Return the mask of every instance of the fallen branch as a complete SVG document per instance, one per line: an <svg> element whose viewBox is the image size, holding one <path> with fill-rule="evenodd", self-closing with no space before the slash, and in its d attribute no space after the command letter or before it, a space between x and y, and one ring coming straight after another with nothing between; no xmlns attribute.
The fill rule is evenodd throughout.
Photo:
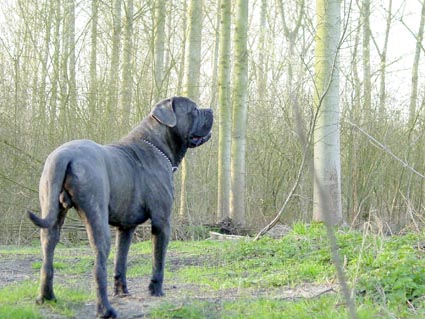
<svg viewBox="0 0 425 319"><path fill-rule="evenodd" d="M221 240L219 241L228 240L249 240L250 238L246 236L230 235L223 234L215 232L210 231L209 234L210 235L209 239L212 240Z"/></svg>

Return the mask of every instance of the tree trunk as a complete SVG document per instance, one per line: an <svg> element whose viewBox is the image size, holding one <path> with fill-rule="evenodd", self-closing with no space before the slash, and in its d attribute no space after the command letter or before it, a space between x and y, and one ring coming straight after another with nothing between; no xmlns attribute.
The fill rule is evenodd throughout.
<svg viewBox="0 0 425 319"><path fill-rule="evenodd" d="M219 129L218 156L218 188L217 211L217 223L229 216L230 177L230 160L231 138L231 93L230 89L231 75L230 71L231 53L231 2L226 0L221 0L220 9L221 22L220 31L219 57L218 84L218 119Z"/></svg>
<svg viewBox="0 0 425 319"><path fill-rule="evenodd" d="M109 76L108 97L106 113L106 121L107 125L104 129L104 138L109 138L112 128L116 128L116 123L114 119L115 118L118 99L119 69L120 56L121 36L121 4L122 0L115 0L113 10L113 25L112 46L111 63Z"/></svg>
<svg viewBox="0 0 425 319"><path fill-rule="evenodd" d="M187 43L187 52L185 55L185 66L183 90L184 94L196 102L199 100L199 84L200 72L201 50L202 13L202 0L191 0L190 4L188 17L189 21L187 33L188 34ZM186 160L183 160L180 167L181 175L180 202L180 207L179 214L180 218L185 218L186 202L186 182L188 173Z"/></svg>
<svg viewBox="0 0 425 319"><path fill-rule="evenodd" d="M422 44L424 32L425 16L425 0L422 5L421 16L418 33L416 37L416 45L414 59L412 69L412 77L411 81L412 85L410 97L409 108L408 131L408 146L406 160L413 166L415 165L414 160L412 154L414 154L415 143L414 141L416 132L415 127L417 123L417 108L419 75L419 67L421 50L423 50ZM412 209L412 181L413 173L409 171L407 181L406 198L409 204L407 210L409 216L413 216Z"/></svg>
<svg viewBox="0 0 425 319"><path fill-rule="evenodd" d="M257 81L258 99L260 103L266 103L267 83L267 78L265 58L266 45L267 25L267 19L266 21L267 13L267 0L261 0L260 17L259 52L258 51Z"/></svg>
<svg viewBox="0 0 425 319"><path fill-rule="evenodd" d="M361 12L363 21L363 48L362 46L363 54L363 83L364 81L363 88L364 101L363 104L363 110L362 114L367 115L371 114L372 110L372 100L371 96L372 90L371 80L370 57L370 0L363 0Z"/></svg>
<svg viewBox="0 0 425 319"><path fill-rule="evenodd" d="M379 113L381 117L385 114L386 108L385 103L386 105L386 72L387 54L389 35L391 26L392 16L392 0L389 0L388 10L386 22L386 28L384 41L384 45L382 50L383 51L379 53L380 57L380 78L379 101Z"/></svg>
<svg viewBox="0 0 425 319"><path fill-rule="evenodd" d="M331 225L338 225L342 223L341 192L340 136L339 119L340 112L339 107L339 85L338 56L340 32L340 0L317 0L317 25L315 59L315 85L317 90L314 101L317 114L317 119L314 132L314 168L313 217L314 221L326 221L327 216Z"/></svg>
<svg viewBox="0 0 425 319"><path fill-rule="evenodd" d="M418 33L416 39L416 45L413 65L412 68L412 81L411 79L412 87L410 96L409 111L409 130L413 130L416 122L416 110L417 106L418 86L419 64L421 49L422 51L422 43L424 31L425 17L425 0L422 5L421 16L419 28Z"/></svg>
<svg viewBox="0 0 425 319"><path fill-rule="evenodd" d="M99 0L92 0L91 5L92 14L91 25L91 32L90 36L91 40L90 63L90 71L89 94L88 98L90 119L89 123L97 124L98 120L96 115L97 115L97 67L97 50L98 16L98 12Z"/></svg>
<svg viewBox="0 0 425 319"><path fill-rule="evenodd" d="M54 17L54 13L55 11L53 5L49 5L47 2L46 7L46 11L48 12L48 16L46 22L45 28L46 32L44 45L43 48L42 71L41 77L41 81L39 93L39 106L38 111L41 118L43 124L47 122L47 118L46 105L47 105L46 90L48 74L49 56L50 58L49 52L49 48L51 39L52 17Z"/></svg>
<svg viewBox="0 0 425 319"><path fill-rule="evenodd" d="M187 14L184 14L183 17L182 25L184 32L183 30L182 49L182 53L180 61L180 64L178 72L177 86L177 90L178 94L182 94L183 88L183 79L185 70L186 52L187 34L186 30L187 28ZM187 1L183 1L183 9L185 13L187 10Z"/></svg>
<svg viewBox="0 0 425 319"><path fill-rule="evenodd" d="M233 109L231 159L231 182L230 205L230 216L237 225L243 228L246 223L245 200L245 164L246 142L246 130L248 106L248 57L247 42L248 20L248 0L237 0L237 6L234 45L235 51L234 52L235 59L233 83L233 101L232 105Z"/></svg>
<svg viewBox="0 0 425 319"><path fill-rule="evenodd" d="M202 0L191 0L189 10L189 21L187 33L188 37L187 41L187 53L185 57L184 88L184 94L196 101L199 99L199 82L200 74L201 52L201 42L202 20Z"/></svg>
<svg viewBox="0 0 425 319"><path fill-rule="evenodd" d="M59 0L56 1L52 0L51 3L54 13L54 25L53 44L54 48L53 57L53 63L52 70L53 68L52 82L52 86L50 100L50 136L54 137L55 126L57 119L57 110L58 92L59 80L60 58L60 23L61 19L60 15L61 11L61 1Z"/></svg>
<svg viewBox="0 0 425 319"><path fill-rule="evenodd" d="M67 37L68 45L69 57L68 64L69 86L69 99L71 112L73 115L77 107L77 95L76 72L76 63L75 40L75 0L67 0L67 15L68 33Z"/></svg>
<svg viewBox="0 0 425 319"><path fill-rule="evenodd" d="M154 58L155 92L155 97L157 98L161 97L163 93L164 79L164 52L165 30L165 0L156 0L155 3L154 41Z"/></svg>
<svg viewBox="0 0 425 319"><path fill-rule="evenodd" d="M213 109L217 104L218 78L218 63L219 57L220 27L220 12L221 0L216 0L217 10L215 25L214 47L214 51L212 69L211 86L210 101L210 105Z"/></svg>
<svg viewBox="0 0 425 319"><path fill-rule="evenodd" d="M125 12L125 18L126 16L125 25L124 41L123 52L123 62L122 77L121 100L122 122L121 124L124 132L129 129L130 122L129 124L132 102L133 80L132 78L133 62L133 0L128 0Z"/></svg>
<svg viewBox="0 0 425 319"><path fill-rule="evenodd" d="M74 0L65 0L63 4L64 10L63 10L62 33L62 46L61 59L60 82L61 95L60 98L60 125L65 135L66 136L70 135L73 130L72 126L75 122L75 110L77 106L76 79L76 72L75 35L75 5Z"/></svg>

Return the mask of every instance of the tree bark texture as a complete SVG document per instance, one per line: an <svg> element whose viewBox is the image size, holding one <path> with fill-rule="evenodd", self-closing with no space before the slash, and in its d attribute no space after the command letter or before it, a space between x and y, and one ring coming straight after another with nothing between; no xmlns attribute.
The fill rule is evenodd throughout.
<svg viewBox="0 0 425 319"><path fill-rule="evenodd" d="M218 79L218 102L219 106L218 119L219 129L218 156L218 188L217 211L217 222L229 216L230 175L230 161L231 139L231 86L231 21L231 2L226 0L221 0L220 11L221 20L220 25L220 45Z"/></svg>
<svg viewBox="0 0 425 319"><path fill-rule="evenodd" d="M341 191L340 137L339 118L340 114L339 105L339 85L338 56L340 32L340 0L317 0L317 25L315 59L315 84L316 88L315 101L317 120L314 132L314 161L313 220L318 221L325 221L327 213L331 224L335 225L342 224Z"/></svg>
<svg viewBox="0 0 425 319"><path fill-rule="evenodd" d="M248 0L238 0L236 6L236 21L235 26L234 49L235 65L234 63L232 105L233 109L232 126L231 166L231 182L230 205L230 216L238 226L244 227L246 223L245 200L245 169L246 165L245 161L246 145L246 130L248 107L248 59L247 40L248 18Z"/></svg>

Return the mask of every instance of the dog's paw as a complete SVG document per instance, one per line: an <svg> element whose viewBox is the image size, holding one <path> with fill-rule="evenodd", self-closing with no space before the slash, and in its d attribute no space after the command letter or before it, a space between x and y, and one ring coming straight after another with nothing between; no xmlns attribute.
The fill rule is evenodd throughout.
<svg viewBox="0 0 425 319"><path fill-rule="evenodd" d="M122 298L124 298L132 295L127 291L128 292L115 292L113 293L113 297Z"/></svg>
<svg viewBox="0 0 425 319"><path fill-rule="evenodd" d="M115 310L112 307L101 312L99 311L98 310L97 317L102 318L117 318L117 314Z"/></svg>
<svg viewBox="0 0 425 319"><path fill-rule="evenodd" d="M162 288L160 284L155 282L152 282L152 280L149 286L149 289L151 296L156 296L158 297L165 296L165 294L162 290Z"/></svg>
<svg viewBox="0 0 425 319"><path fill-rule="evenodd" d="M113 296L116 297L123 298L131 295L126 287L119 286L115 286L114 289Z"/></svg>
<svg viewBox="0 0 425 319"><path fill-rule="evenodd" d="M115 278L113 294L114 297L120 297L120 298L129 296L130 295L128 290L125 278L125 276L115 276Z"/></svg>
<svg viewBox="0 0 425 319"><path fill-rule="evenodd" d="M38 305L42 305L45 301L56 302L57 302L57 300L55 296L53 295L49 296L38 296L35 301L36 304Z"/></svg>

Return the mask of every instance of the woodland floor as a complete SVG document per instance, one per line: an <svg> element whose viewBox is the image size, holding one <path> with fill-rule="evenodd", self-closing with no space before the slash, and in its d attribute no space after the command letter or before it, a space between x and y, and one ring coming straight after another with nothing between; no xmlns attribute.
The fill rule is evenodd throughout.
<svg viewBox="0 0 425 319"><path fill-rule="evenodd" d="M150 318L150 310L158 307L162 304L172 305L176 309L198 301L211 303L209 317L215 318L214 313L214 306L218 309L223 302L236 301L240 298L247 299L264 298L278 300L292 300L306 298L313 298L326 294L335 293L336 286L334 284L322 285L308 283L292 288L284 288L280 287L255 289L251 288L211 289L202 284L186 283L173 274L182 268L206 263L205 256L193 257L183 256L177 252L168 252L167 261L166 281L164 285L165 297L153 297L149 295L147 288L149 281L149 274L132 276L128 280L128 285L131 295L124 298L110 296L111 305L118 311L119 318ZM41 255L32 248L33 252L14 254L0 254L0 290L27 280L33 282L35 293L39 282L39 268L32 265L41 263ZM42 317L47 319L70 318L95 318L95 306L94 293L91 293L91 298L85 302L74 302L67 305L72 314L71 316L58 313L56 307L40 306ZM55 286L69 287L76 290L85 291L93 291L94 287L91 267L87 267L86 272L74 274L64 273L65 270L57 269L55 275ZM80 247L77 249L63 248L57 250L57 254L62 262L68 262L76 265L92 254L89 248ZM137 263L150 263L151 257L147 254L129 256L129 266L137 267ZM109 285L111 288L112 260L110 257L109 262ZM61 298L60 294L56 293L57 299ZM2 247L3 251L8 248Z"/></svg>
<svg viewBox="0 0 425 319"><path fill-rule="evenodd" d="M184 319L331 319L347 319L347 308L336 283L335 267L330 256L330 247L325 228L320 224L297 224L280 239L264 238L256 242L244 237L230 240L171 241L167 255L164 289L166 297L151 297L147 290L151 271L151 241L141 241L133 244L129 252L127 279L130 296L124 298L110 297L111 304L118 312L119 318ZM421 231L389 236L346 229L338 229L336 234L339 251L348 283L353 289L359 319L380 318L401 318L408 319L425 318L425 233ZM26 319L95 318L95 297L93 275L93 255L89 246L83 242L76 246L66 242L59 245L55 253L55 285L56 303L49 302L37 307L34 302L38 292L41 257L39 242L29 247L0 246L0 319ZM111 295L114 254L113 248L108 263L108 288Z"/></svg>

